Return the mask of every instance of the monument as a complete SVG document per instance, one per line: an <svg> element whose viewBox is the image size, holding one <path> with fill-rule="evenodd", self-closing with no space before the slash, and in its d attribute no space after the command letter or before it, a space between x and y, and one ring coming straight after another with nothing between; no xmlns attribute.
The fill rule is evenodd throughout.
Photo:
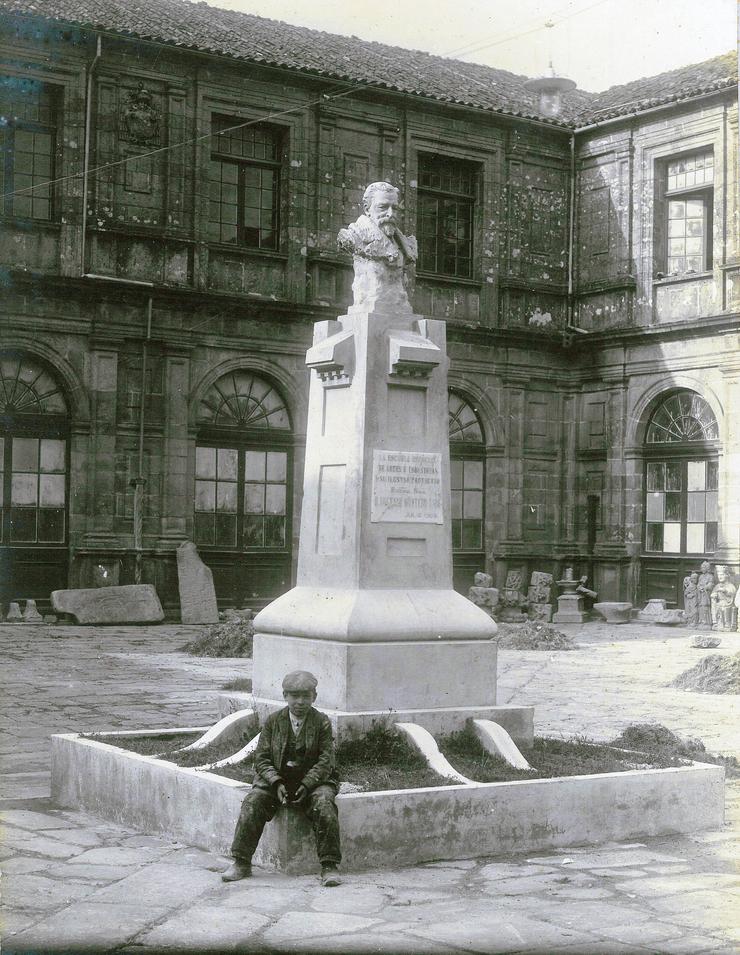
<svg viewBox="0 0 740 955"><path fill-rule="evenodd" d="M364 213L338 236L340 249L354 256L353 304L339 320L318 322L305 360L311 374L297 586L264 608L255 618L253 691L257 708L268 711L283 705L279 682L287 671L306 668L318 676L322 706L338 728L369 726L373 718L394 711L434 728L461 726L465 715L494 716L496 676L496 624L487 613L453 590L451 536L446 324L414 314L407 295L407 275L416 259L416 239L402 235L397 222L399 192L390 183L368 185L363 198ZM452 711L465 712L455 723Z"/></svg>

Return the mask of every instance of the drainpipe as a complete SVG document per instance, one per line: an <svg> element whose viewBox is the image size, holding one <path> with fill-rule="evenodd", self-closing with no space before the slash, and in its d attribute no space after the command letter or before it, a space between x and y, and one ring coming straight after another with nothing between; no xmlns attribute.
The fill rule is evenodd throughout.
<svg viewBox="0 0 740 955"><path fill-rule="evenodd" d="M87 71L86 108L85 117L83 167L82 212L82 223L80 253L80 273L85 275L86 243L86 231L88 196L89 192L88 181L90 158L90 150L92 119L92 102L93 80L94 71L101 56L102 44L101 36L97 33L96 42L96 53Z"/></svg>
<svg viewBox="0 0 740 955"><path fill-rule="evenodd" d="M133 519L135 556L134 579L135 584L141 584L142 568L143 538L143 502L146 480L144 473L144 439L148 345L151 338L152 316L152 294L147 298L147 313L146 334L142 341L141 396L139 414L138 459L138 474L130 482L134 489L134 510Z"/></svg>
<svg viewBox="0 0 740 955"><path fill-rule="evenodd" d="M574 233L575 217L576 183L575 133L571 131L570 142L570 198L568 244L568 280L567 303L567 328L572 328L574 324L574 296L573 291L574 281Z"/></svg>

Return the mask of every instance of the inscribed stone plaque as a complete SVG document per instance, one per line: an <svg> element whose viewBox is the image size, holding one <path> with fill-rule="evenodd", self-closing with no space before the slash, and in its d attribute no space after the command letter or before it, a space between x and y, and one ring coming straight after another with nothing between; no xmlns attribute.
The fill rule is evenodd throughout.
<svg viewBox="0 0 740 955"><path fill-rule="evenodd" d="M443 524L441 454L433 453L374 450L373 459L371 522L428 523Z"/></svg>

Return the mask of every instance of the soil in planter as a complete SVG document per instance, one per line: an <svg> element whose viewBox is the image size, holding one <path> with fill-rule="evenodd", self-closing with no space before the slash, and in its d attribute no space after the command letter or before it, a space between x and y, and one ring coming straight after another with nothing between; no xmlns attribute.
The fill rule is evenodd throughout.
<svg viewBox="0 0 740 955"><path fill-rule="evenodd" d="M142 736L128 736L112 737L104 735L88 734L82 734L83 738L115 746L121 749L149 756L157 756L161 754L168 754L175 750L194 742L203 733L183 733L183 734L163 736L152 735Z"/></svg>
<svg viewBox="0 0 740 955"><path fill-rule="evenodd" d="M686 690L706 693L727 694L740 694L740 652L732 655L713 654L706 656L693 667L684 672L674 679L671 685Z"/></svg>
<svg viewBox="0 0 740 955"><path fill-rule="evenodd" d="M535 737L531 748L519 748L533 770L520 770L513 767L502 758L488 754L471 728L463 731L438 739L439 748L457 770L469 778L479 782L495 782L630 771L639 768L662 768L685 765L687 761L676 755L662 754L620 754L608 744L600 744L577 738L566 740L544 737Z"/></svg>

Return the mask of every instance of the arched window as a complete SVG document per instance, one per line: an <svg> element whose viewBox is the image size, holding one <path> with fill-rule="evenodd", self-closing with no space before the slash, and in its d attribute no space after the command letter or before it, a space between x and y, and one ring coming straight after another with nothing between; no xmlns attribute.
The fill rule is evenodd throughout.
<svg viewBox="0 0 740 955"><path fill-rule="evenodd" d="M663 398L651 415L646 429L645 448L646 463L645 482L645 551L650 554L710 556L717 547L718 509L718 463L717 456L719 431L716 419L708 403L699 394L686 390L674 392Z"/></svg>
<svg viewBox="0 0 740 955"><path fill-rule="evenodd" d="M453 557L456 587L466 593L472 581L472 574L485 568L484 524L485 502L485 446L482 426L474 408L468 401L455 391L449 391L448 415L451 465L451 513Z"/></svg>
<svg viewBox="0 0 740 955"><path fill-rule="evenodd" d="M244 369L224 374L209 388L199 407L195 466L194 537L213 569L218 597L225 605L239 605L244 601L260 604L276 596L289 586L290 569L292 464L292 433L287 407L278 389L265 378Z"/></svg>
<svg viewBox="0 0 740 955"><path fill-rule="evenodd" d="M50 590L66 586L67 565L68 435L67 405L62 389L53 372L37 359L21 352L2 352L0 356L0 556L0 600L14 600L29 597L47 600Z"/></svg>

